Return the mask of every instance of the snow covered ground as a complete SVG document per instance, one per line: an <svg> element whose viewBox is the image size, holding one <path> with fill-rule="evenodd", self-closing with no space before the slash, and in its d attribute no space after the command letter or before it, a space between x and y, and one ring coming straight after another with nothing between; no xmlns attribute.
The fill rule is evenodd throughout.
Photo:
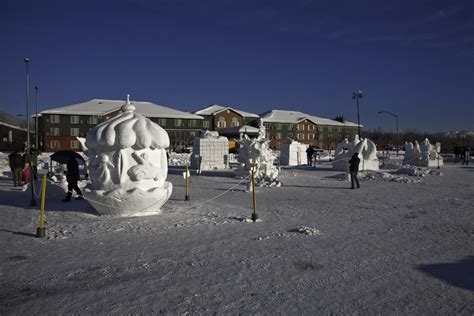
<svg viewBox="0 0 474 316"><path fill-rule="evenodd" d="M361 190L350 190L344 174L330 170L330 163L322 163L313 168L283 168L280 176L283 186L279 188L257 188L257 210L260 221L251 223L252 195L245 191L245 183L233 177L229 171L213 171L190 177L190 201L184 201L185 191L181 158L177 157L168 178L174 185L173 194L160 215L128 218L99 217L86 199L63 204L64 189L57 184L47 183L46 218L47 238L34 238L39 219L38 207L30 207L31 191L14 190L4 155L0 155L0 273L1 277L0 314L160 314L400 314L473 315L474 309L474 166L448 163L439 170L415 169L419 172L404 171L393 161L380 171L362 174Z"/></svg>

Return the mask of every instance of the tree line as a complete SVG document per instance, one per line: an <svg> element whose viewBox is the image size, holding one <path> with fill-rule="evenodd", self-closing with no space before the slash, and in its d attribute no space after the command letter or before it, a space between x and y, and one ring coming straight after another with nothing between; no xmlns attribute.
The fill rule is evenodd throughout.
<svg viewBox="0 0 474 316"><path fill-rule="evenodd" d="M445 153L452 152L455 147L466 146L472 149L474 148L474 133L463 133L465 132L457 133L428 133L416 130L406 130L399 133L399 138L400 148L404 148L405 142L413 142L416 140L419 144L427 137L432 145L437 142L441 142L441 152ZM392 149L395 149L397 144L397 135L395 132L383 131L381 128L373 130L367 130L362 132L362 137L368 138L376 143L380 147Z"/></svg>

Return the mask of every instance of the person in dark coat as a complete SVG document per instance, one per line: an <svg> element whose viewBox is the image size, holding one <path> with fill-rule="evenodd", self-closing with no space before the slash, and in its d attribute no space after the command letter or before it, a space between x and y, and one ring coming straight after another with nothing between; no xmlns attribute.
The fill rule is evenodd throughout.
<svg viewBox="0 0 474 316"><path fill-rule="evenodd" d="M71 156L67 162L67 172L66 177L68 184L68 191L65 199L61 200L64 202L68 202L71 201L72 193L74 189L78 195L79 196L75 199L83 199L83 195L79 187L78 186L78 181L80 180L79 167L77 162L75 158Z"/></svg>
<svg viewBox="0 0 474 316"><path fill-rule="evenodd" d="M355 189L355 185L357 185L357 188L360 188L359 182L357 176L357 175L359 168L360 160L358 157L358 153L354 153L352 157L349 161L350 166L349 167L350 174L351 180L351 189Z"/></svg>
<svg viewBox="0 0 474 316"><path fill-rule="evenodd" d="M312 166L312 161L314 152L315 152L313 147L310 145L307 149L306 151L307 155L307 164L308 166Z"/></svg>
<svg viewBox="0 0 474 316"><path fill-rule="evenodd" d="M15 151L13 151L9 156L9 163L13 176L14 186L21 186L22 177L23 163L22 156Z"/></svg>

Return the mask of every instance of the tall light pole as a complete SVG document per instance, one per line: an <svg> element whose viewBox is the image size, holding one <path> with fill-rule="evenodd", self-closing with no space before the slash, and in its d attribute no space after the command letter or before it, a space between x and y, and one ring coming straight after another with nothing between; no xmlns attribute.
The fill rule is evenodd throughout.
<svg viewBox="0 0 474 316"><path fill-rule="evenodd" d="M27 56L24 60L26 67L26 109L27 131L27 143L26 156L24 157L28 157L29 167L29 172L30 176L29 180L31 188L31 199L30 206L36 206L35 194L34 190L33 175L32 173L33 169L31 165L30 142L30 135L29 112L29 64L30 60Z"/></svg>
<svg viewBox="0 0 474 316"><path fill-rule="evenodd" d="M38 144L38 88L39 87L35 86L35 124L35 149L37 152L39 147Z"/></svg>
<svg viewBox="0 0 474 316"><path fill-rule="evenodd" d="M27 150L29 150L30 146L30 133L29 114L29 61L30 61L28 57L27 56L24 60L26 67L26 113L27 133Z"/></svg>
<svg viewBox="0 0 474 316"><path fill-rule="evenodd" d="M358 135L360 139L361 137L360 121L359 108L359 98L360 100L363 96L362 92L363 91L359 90L355 92L353 92L352 99L356 100L357 108L358 127Z"/></svg>
<svg viewBox="0 0 474 316"><path fill-rule="evenodd" d="M396 121L396 125L397 143L397 158L399 154L399 139L398 122L398 115L395 114L391 112L387 111L379 111L378 114L380 114L385 113L390 115L394 117Z"/></svg>

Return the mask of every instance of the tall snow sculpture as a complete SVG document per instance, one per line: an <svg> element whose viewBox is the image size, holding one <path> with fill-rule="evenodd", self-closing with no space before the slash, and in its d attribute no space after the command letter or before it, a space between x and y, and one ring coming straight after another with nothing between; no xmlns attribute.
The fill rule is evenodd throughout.
<svg viewBox="0 0 474 316"><path fill-rule="evenodd" d="M302 144L296 141L291 139L287 139L284 143L281 144L280 149L280 161L281 165L295 166L302 165L307 165L307 156L306 151L309 145L305 144Z"/></svg>
<svg viewBox="0 0 474 316"><path fill-rule="evenodd" d="M135 108L127 96L126 104L121 107L122 113L98 125L88 133L85 144L86 148L85 154L89 157L88 169L92 183L86 187L85 193L90 202L97 211L103 215L134 216L157 214L161 212L160 207L170 198L172 191L172 184L165 181L167 176L168 168L165 148L169 147L169 138L167 132L158 125L140 114L134 112Z"/></svg>
<svg viewBox="0 0 474 316"><path fill-rule="evenodd" d="M441 144L439 143L432 145L426 137L425 139L420 145L416 140L413 145L411 142L405 142L405 156L403 162L405 164L409 164L422 167L435 167L443 165L443 160L439 153L441 149Z"/></svg>
<svg viewBox="0 0 474 316"><path fill-rule="evenodd" d="M193 144L193 149L191 159L191 168L197 169L201 171L203 170L224 169L228 167L229 147L227 137L219 136L218 132L210 131L206 131L201 136L194 139Z"/></svg>
<svg viewBox="0 0 474 316"><path fill-rule="evenodd" d="M347 171L348 165L348 161L350 160L354 153L358 153L358 157L360 158L359 171L368 170L379 170L379 163L378 159L376 155L376 147L375 143L367 138L360 140L358 135L355 135L354 140L350 143L346 138L336 146L335 157L333 163L333 170L343 171Z"/></svg>
<svg viewBox="0 0 474 316"><path fill-rule="evenodd" d="M237 176L247 176L252 174L252 165L254 168L254 175L257 186L281 186L281 184L277 178L279 171L273 164L276 157L269 147L269 141L266 137L266 131L262 120L260 120L259 134L257 138L251 139L246 135L241 139L236 141L240 144L239 153L239 160L240 166L235 172ZM249 182L248 190L251 191L251 186Z"/></svg>

